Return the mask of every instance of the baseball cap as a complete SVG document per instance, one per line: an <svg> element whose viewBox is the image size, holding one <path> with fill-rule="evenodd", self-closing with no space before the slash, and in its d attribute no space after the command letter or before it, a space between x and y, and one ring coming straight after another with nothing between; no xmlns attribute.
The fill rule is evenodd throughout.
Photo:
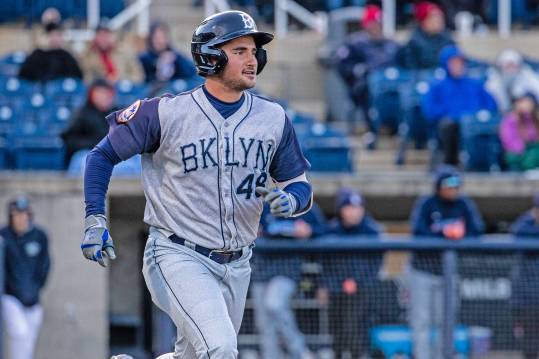
<svg viewBox="0 0 539 359"><path fill-rule="evenodd" d="M436 4L431 2L425 1L424 1L417 3L414 9L414 15L416 19L419 23L423 22L427 17L433 13L436 13L443 14L443 12L441 8Z"/></svg>
<svg viewBox="0 0 539 359"><path fill-rule="evenodd" d="M456 188L460 187L462 184L462 180L460 175L458 171L455 167L448 165L441 165L437 170L435 178L435 188L437 192L441 187Z"/></svg>
<svg viewBox="0 0 539 359"><path fill-rule="evenodd" d="M342 188L337 194L336 201L336 206L338 211L343 207L348 205L359 206L364 206L364 200L362 196L358 192L353 190L349 188Z"/></svg>
<svg viewBox="0 0 539 359"><path fill-rule="evenodd" d="M373 5L369 5L364 8L364 10L363 15L361 21L361 25L364 29L366 27L373 22L381 23L382 21L382 11L379 6Z"/></svg>
<svg viewBox="0 0 539 359"><path fill-rule="evenodd" d="M24 196L21 195L13 199L9 204L9 210L10 212L15 210L21 212L30 210L30 202L28 198Z"/></svg>

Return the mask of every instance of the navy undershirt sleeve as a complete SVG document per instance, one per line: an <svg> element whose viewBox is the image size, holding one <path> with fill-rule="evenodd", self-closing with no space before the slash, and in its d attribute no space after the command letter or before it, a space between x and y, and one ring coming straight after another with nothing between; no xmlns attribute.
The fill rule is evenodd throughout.
<svg viewBox="0 0 539 359"><path fill-rule="evenodd" d="M105 199L114 166L122 160L114 150L107 135L87 156L86 161L84 180L84 190L86 209L86 216L98 214L105 214Z"/></svg>
<svg viewBox="0 0 539 359"><path fill-rule="evenodd" d="M285 191L292 194L295 198L298 204L295 213L301 212L309 206L312 194L312 186L307 182L302 181L300 182L294 182L288 185L284 189Z"/></svg>
<svg viewBox="0 0 539 359"><path fill-rule="evenodd" d="M272 178L279 182L284 182L297 177L303 174L310 168L310 164L305 158L302 152L294 129L289 119L285 117L285 122L282 137L271 163L269 171Z"/></svg>

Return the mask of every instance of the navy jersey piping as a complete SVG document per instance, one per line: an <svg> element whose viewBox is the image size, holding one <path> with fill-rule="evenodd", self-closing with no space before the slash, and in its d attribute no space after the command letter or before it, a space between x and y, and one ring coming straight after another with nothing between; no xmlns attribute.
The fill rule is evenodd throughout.
<svg viewBox="0 0 539 359"><path fill-rule="evenodd" d="M217 156L219 165L219 166L220 167L221 160L220 162L219 147L219 133L216 127L212 121L195 98L191 92L191 96L193 100L211 124L214 129L216 133ZM222 213L221 208L222 204L221 203L220 178L220 172L221 170L219 167L217 172L218 176L218 194L219 204L220 220L221 234L223 242L223 246L222 249L226 247L226 242L224 237Z"/></svg>
<svg viewBox="0 0 539 359"><path fill-rule="evenodd" d="M250 113L252 109L253 101L252 96L250 100L249 110L248 110L246 115L242 118L234 128L232 134L232 160L234 163L235 157L235 132L236 130L247 117ZM231 195L232 201L232 209L233 211L232 216L235 229L236 227L236 232L238 232L237 226L235 222L235 213L234 196ZM234 166L232 166L230 176L231 190L233 193L233 172ZM236 238L236 245L238 241Z"/></svg>

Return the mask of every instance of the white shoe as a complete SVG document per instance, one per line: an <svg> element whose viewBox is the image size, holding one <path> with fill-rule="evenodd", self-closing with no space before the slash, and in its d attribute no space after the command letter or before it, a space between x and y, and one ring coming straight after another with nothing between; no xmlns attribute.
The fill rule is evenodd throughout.
<svg viewBox="0 0 539 359"><path fill-rule="evenodd" d="M118 354L120 355L115 355L110 358L111 359L135 359L131 356L126 354Z"/></svg>

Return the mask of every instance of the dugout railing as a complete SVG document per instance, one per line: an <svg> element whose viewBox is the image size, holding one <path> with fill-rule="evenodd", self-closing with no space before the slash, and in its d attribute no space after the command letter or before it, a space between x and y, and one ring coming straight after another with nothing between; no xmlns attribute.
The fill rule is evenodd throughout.
<svg viewBox="0 0 539 359"><path fill-rule="evenodd" d="M514 331L515 323L523 318L523 312L539 321L535 313L539 313L539 286L536 279L539 274L539 240L519 238L508 235L487 235L454 241L437 238L414 238L399 236L386 236L381 238L328 236L311 240L257 239L252 260L252 284L238 341L241 350L259 351L262 338L256 324L256 300L252 290L258 283L267 283L274 276L288 276L299 285L291 303L299 328L305 335L307 345L315 351L324 348L331 349L342 344L342 336L346 334L348 342L363 341L364 351L359 355L391 357L391 353L411 357L413 341L411 318L411 303L418 279L410 274L416 271L430 273L440 280L442 297L440 310L442 315L439 328L435 324L429 325L429 345L439 344L443 350L443 358L472 358L474 353L488 356L489 351L501 353L515 353L539 347L539 338L528 336L526 344ZM367 294L355 304L340 302L332 307L331 300L349 300L340 293L348 287ZM332 293L328 302L321 301L314 292L322 287ZM385 337L401 338L401 343L384 343L381 333L386 333ZM348 328L335 329L335 323L352 322ZM483 343L475 335L483 332ZM356 284L347 283L348 277L353 278ZM350 307L349 312L343 311L343 307ZM418 317L426 314L418 311ZM433 312L427 316L437 317Z"/></svg>

